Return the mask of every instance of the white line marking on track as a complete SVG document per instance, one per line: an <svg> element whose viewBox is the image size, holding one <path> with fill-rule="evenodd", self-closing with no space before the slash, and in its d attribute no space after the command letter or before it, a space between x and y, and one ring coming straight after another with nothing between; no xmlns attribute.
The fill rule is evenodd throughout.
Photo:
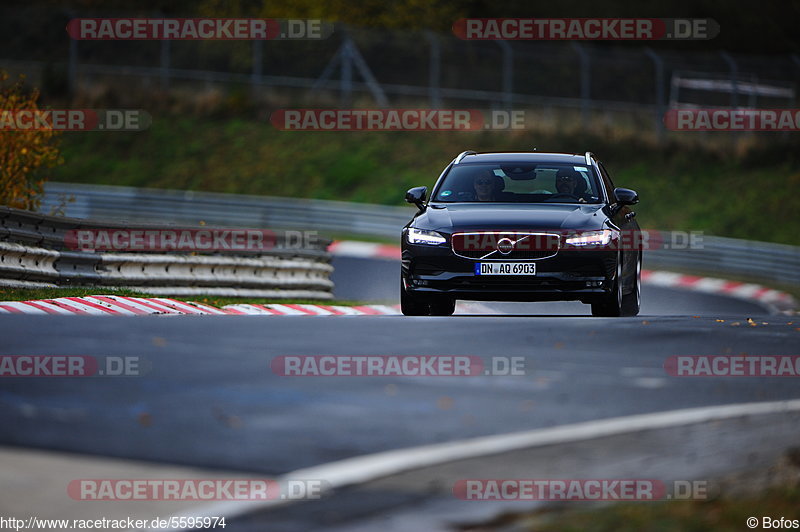
<svg viewBox="0 0 800 532"><path fill-rule="evenodd" d="M613 418L521 432L481 437L382 452L351 458L294 471L283 476L282 480L326 479L326 488L334 489L367 482L412 470L457 461L547 445L555 445L629 433L703 423L745 416L776 414L800 411L800 400L750 403L693 408ZM273 499L264 501L243 501L215 503L174 515L179 516L224 516L228 519L291 502L287 500Z"/></svg>

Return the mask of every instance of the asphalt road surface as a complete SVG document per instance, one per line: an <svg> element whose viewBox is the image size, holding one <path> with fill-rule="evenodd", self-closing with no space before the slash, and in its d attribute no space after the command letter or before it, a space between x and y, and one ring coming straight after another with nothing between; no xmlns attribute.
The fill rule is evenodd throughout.
<svg viewBox="0 0 800 532"><path fill-rule="evenodd" d="M634 318L589 318L579 303L580 316L550 316L559 312L577 312L555 304L540 315L415 318L388 316L302 317L221 316L131 317L7 316L0 318L0 355L47 355L138 356L149 371L143 376L72 378L4 378L0 380L0 443L274 474L365 453L474 436L508 432L616 416L698 406L800 397L795 379L669 377L662 367L667 356L686 354L798 355L800 333L790 317L766 315L761 307L734 300L675 291L650 289L645 291L644 315ZM270 361L277 355L476 355L482 357L524 357L525 376L430 377L283 377L271 372ZM358 277L378 280L383 273L369 269L374 261L364 261ZM396 263L384 262L378 268L395 271Z"/></svg>
<svg viewBox="0 0 800 532"><path fill-rule="evenodd" d="M1 442L172 462L276 473L369 452L471 436L520 430L601 418L694 406L798 397L794 379L680 378L666 376L662 366L666 357L678 354L797 354L798 332L783 318L762 326L730 325L739 315L720 323L714 319L685 317L618 319L495 317L412 318L394 317L180 317L82 318L38 316L9 316L0 321L1 354L70 354L141 357L153 365L149 374L138 377L48 378L5 378L0 393L0 422L4 428ZM462 354L525 358L527 375L510 377L281 377L270 371L271 357L294 354L377 355Z"/></svg>

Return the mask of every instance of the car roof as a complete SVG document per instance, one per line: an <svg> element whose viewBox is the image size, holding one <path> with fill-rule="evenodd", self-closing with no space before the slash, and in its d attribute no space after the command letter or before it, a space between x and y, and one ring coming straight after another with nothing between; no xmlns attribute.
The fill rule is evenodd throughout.
<svg viewBox="0 0 800 532"><path fill-rule="evenodd" d="M542 162L562 162L572 164L585 164L586 160L585 155L562 153L532 152L488 152L484 153L472 154L465 157L459 162L459 165L471 164L490 163L529 162L529 163Z"/></svg>

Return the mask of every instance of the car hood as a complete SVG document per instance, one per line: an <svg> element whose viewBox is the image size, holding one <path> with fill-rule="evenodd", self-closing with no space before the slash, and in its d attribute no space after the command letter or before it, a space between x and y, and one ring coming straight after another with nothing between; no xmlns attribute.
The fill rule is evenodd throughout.
<svg viewBox="0 0 800 532"><path fill-rule="evenodd" d="M530 229L541 230L548 229L552 230L561 229L590 230L602 228L607 217L602 210L603 204L582 205L564 204L497 204L462 203L458 204L434 204L429 206L424 213L420 214L412 224L413 227L450 233L454 231L473 230L525 230Z"/></svg>

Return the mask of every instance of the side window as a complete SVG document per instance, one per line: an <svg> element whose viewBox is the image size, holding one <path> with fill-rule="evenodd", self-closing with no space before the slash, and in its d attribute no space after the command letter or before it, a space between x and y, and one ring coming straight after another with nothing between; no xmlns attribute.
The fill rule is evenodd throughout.
<svg viewBox="0 0 800 532"><path fill-rule="evenodd" d="M605 187L609 195L612 195L615 188L616 188L613 183L610 176L605 168L603 164L598 161L598 165L600 169L602 178L604 182Z"/></svg>

